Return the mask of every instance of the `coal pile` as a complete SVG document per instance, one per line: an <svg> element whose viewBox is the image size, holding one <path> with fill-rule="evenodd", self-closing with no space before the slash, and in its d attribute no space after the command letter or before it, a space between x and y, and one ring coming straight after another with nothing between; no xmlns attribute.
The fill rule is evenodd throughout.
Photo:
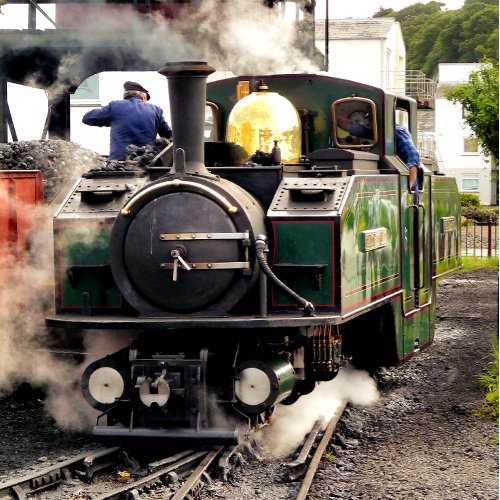
<svg viewBox="0 0 500 500"><path fill-rule="evenodd" d="M166 138L157 138L153 145L140 146L130 145L127 148L127 157L123 160L112 160L107 162L103 165L101 164L89 170L90 174L101 171L111 171L115 172L126 171L146 171L149 167L154 166L158 163L161 164L160 160L155 161L155 159L170 143Z"/></svg>
<svg viewBox="0 0 500 500"><path fill-rule="evenodd" d="M141 147L130 145L127 149L128 155L126 159L109 161L104 157L75 143L63 140L29 141L23 141L7 143L0 143L0 170L41 170L44 181L44 192L46 203L50 203L69 179L90 173L106 171L135 171L144 172L153 162L157 155L166 148L169 143L167 139L156 139L154 144Z"/></svg>
<svg viewBox="0 0 500 500"><path fill-rule="evenodd" d="M95 168L106 164L105 158L90 150L86 149L75 143L62 140L54 140L38 141L34 140L5 143L0 143L0 170L40 170L43 174L45 199L48 204L71 177L78 176L90 168Z"/></svg>

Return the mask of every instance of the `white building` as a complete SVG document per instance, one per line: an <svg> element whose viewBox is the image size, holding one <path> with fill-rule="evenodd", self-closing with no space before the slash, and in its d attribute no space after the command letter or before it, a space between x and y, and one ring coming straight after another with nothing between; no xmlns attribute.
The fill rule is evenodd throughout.
<svg viewBox="0 0 500 500"><path fill-rule="evenodd" d="M328 50L328 74L337 77L358 81L396 93L404 93L405 87L406 51L400 25L394 18L371 18L367 19L342 19L330 20L328 24L328 45L325 44L327 27L325 21L317 20L315 28L316 47L324 53Z"/></svg>
<svg viewBox="0 0 500 500"><path fill-rule="evenodd" d="M458 103L453 103L444 97L445 91L468 81L469 74L479 68L479 64L471 63L440 63L438 73L439 82L435 102L435 130L436 150L439 154L438 161L445 174L456 177L459 192L478 194L483 205L492 205L497 203L495 183L491 181L491 164L490 157L482 153L471 129L464 121L464 108Z"/></svg>

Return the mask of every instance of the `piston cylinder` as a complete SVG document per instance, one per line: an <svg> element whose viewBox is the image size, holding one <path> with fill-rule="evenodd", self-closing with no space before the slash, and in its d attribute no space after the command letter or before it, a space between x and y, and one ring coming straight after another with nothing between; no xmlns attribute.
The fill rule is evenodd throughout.
<svg viewBox="0 0 500 500"><path fill-rule="evenodd" d="M270 409L291 394L295 381L295 376L293 367L287 359L277 356L263 360L259 359L245 360L239 365L237 377L234 386L235 395L241 410L248 414L258 414Z"/></svg>

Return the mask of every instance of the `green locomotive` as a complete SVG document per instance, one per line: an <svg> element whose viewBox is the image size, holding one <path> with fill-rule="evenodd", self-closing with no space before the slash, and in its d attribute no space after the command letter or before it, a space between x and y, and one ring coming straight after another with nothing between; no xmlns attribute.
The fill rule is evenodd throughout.
<svg viewBox="0 0 500 500"><path fill-rule="evenodd" d="M460 266L460 205L455 180L422 168L419 190L409 191L408 170L397 155L394 130L397 121L416 133L416 102L360 83L312 74L248 76L205 83L213 69L201 62L171 63L159 70L168 80L174 142L156 163L143 171L90 172L78 181L54 217L56 309L46 324L71 329L134 330L137 340L130 346L90 364L83 374L82 389L88 402L103 413L92 431L97 435L237 440L236 425L216 426L214 406L243 417L252 427L268 420L277 404L292 404L319 382L334 379L344 359L367 370L400 363L433 340L437 279ZM371 118L372 137L357 137L341 126L340 116L361 122Z"/></svg>

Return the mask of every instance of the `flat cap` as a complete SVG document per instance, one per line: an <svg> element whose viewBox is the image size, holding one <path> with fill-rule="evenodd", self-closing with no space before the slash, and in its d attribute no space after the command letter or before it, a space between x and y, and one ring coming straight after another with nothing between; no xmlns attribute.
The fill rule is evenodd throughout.
<svg viewBox="0 0 500 500"><path fill-rule="evenodd" d="M150 99L150 95L148 91L138 83L136 82L130 81L126 81L123 85L125 91L138 91L146 93L147 97L147 101L148 100Z"/></svg>

